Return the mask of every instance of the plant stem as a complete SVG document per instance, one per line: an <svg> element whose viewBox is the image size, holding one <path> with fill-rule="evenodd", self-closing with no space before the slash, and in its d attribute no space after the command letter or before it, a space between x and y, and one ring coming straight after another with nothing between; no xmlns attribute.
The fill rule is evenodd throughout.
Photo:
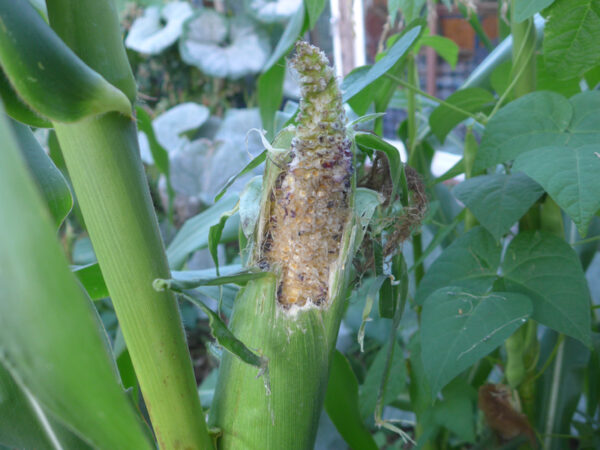
<svg viewBox="0 0 600 450"><path fill-rule="evenodd" d="M411 83L404 80L386 72L385 76L412 92L416 93L422 96L447 107L472 119L484 125L485 125L486 121L482 116L476 115L457 106L453 104L447 102L434 96L427 93Z"/></svg>
<svg viewBox="0 0 600 450"><path fill-rule="evenodd" d="M169 270L138 150L135 123L116 113L70 125L54 124L78 200L136 372L157 439L161 448L210 448L210 443L198 395L190 359L177 306L170 292L157 292L151 287L155 278L169 278Z"/></svg>
<svg viewBox="0 0 600 450"><path fill-rule="evenodd" d="M169 278L169 269L139 152L135 122L117 113L110 113L71 124L54 124L76 195L127 345L159 445L162 449L204 449L212 447L198 395L191 363L175 298L170 292L156 292L151 285L155 278ZM122 43L116 10L111 0L48 0L50 22L59 35L85 62L126 93L130 99L135 98L135 85Z"/></svg>

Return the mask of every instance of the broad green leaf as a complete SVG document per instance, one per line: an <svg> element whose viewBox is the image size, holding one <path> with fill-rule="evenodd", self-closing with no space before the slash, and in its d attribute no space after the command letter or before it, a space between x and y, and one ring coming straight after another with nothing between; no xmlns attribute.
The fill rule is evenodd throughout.
<svg viewBox="0 0 600 450"><path fill-rule="evenodd" d="M96 448L152 448L140 418L131 406L119 382L104 333L93 306L71 274L63 251L56 239L54 224L19 154L14 136L4 116L0 114L0 136L3 144L0 148L0 203L4 211L0 216L0 335L2 346L0 361L43 408L76 432Z"/></svg>
<svg viewBox="0 0 600 450"><path fill-rule="evenodd" d="M0 65L0 98L2 101L6 110L6 113L14 119L20 122L34 127L43 128L51 128L52 126L51 122L41 117L19 98L6 77Z"/></svg>
<svg viewBox="0 0 600 450"><path fill-rule="evenodd" d="M257 87L258 103L263 127L266 131L269 138L273 137L275 132L275 115L281 105L283 97L283 86L286 69L286 62L284 57L283 57L268 70L262 73L258 78Z"/></svg>
<svg viewBox="0 0 600 450"><path fill-rule="evenodd" d="M338 350L334 350L331 365L331 370L325 400L325 410L341 435L351 448L365 450L378 449L371 434L363 422L359 410L358 383L355 375L347 360Z"/></svg>
<svg viewBox="0 0 600 450"><path fill-rule="evenodd" d="M547 69L561 79L566 79L583 75L586 71L600 63L600 0L560 0L555 2L549 10L546 25L544 30L543 53Z"/></svg>
<svg viewBox="0 0 600 450"><path fill-rule="evenodd" d="M356 77L354 82L346 86L343 95L343 101L347 102L369 85L384 75L399 61L404 57L416 41L420 34L421 30L421 26L417 26L411 29L395 42L393 46L387 51L386 55L370 68L365 76Z"/></svg>
<svg viewBox="0 0 600 450"><path fill-rule="evenodd" d="M89 67L65 44L32 7L27 0L0 2L0 63L8 79L19 95L33 110L46 117L58 122L74 122L82 119L111 111L116 111L131 117L131 105L125 94L109 83L100 75Z"/></svg>
<svg viewBox="0 0 600 450"><path fill-rule="evenodd" d="M385 368L389 346L389 342L378 351L378 352L367 372L364 383L360 387L360 391L359 396L361 417L365 420L374 413L377 402L378 394ZM394 341L393 357L390 370L391 375L386 386L386 392L383 404L386 405L395 400L400 394L406 390L406 366L403 354L403 349Z"/></svg>
<svg viewBox="0 0 600 450"><path fill-rule="evenodd" d="M268 359L258 355L253 352L234 336L221 319L218 314L213 311L200 300L184 293L178 293L185 299L197 305L208 317L212 335L221 346L236 357L247 364L257 367L261 370L260 374L267 373Z"/></svg>
<svg viewBox="0 0 600 450"><path fill-rule="evenodd" d="M181 1L176 1L163 6L150 6L145 9L143 15L135 19L130 28L125 42L125 46L138 52L148 55L152 55L159 54L172 45L178 40L182 32L183 24L193 13L192 7L189 3Z"/></svg>
<svg viewBox="0 0 600 450"><path fill-rule="evenodd" d="M494 96L487 90L480 88L469 88L456 91L444 101L470 113L475 113L492 110L491 109L495 101ZM433 132L442 143L450 131L469 116L465 114L461 113L441 103L431 114L429 118L429 124Z"/></svg>
<svg viewBox="0 0 600 450"><path fill-rule="evenodd" d="M447 429L455 434L461 439L467 442L474 443L476 438L476 423L477 417L475 404L477 397L477 391L462 377L457 377L442 390L442 399L437 401L434 406L432 412L432 420L437 424Z"/></svg>
<svg viewBox="0 0 600 450"><path fill-rule="evenodd" d="M539 12L553 3L556 0L517 0L513 3L514 7L514 11L512 12L514 20L519 23L533 16L534 14Z"/></svg>
<svg viewBox="0 0 600 450"><path fill-rule="evenodd" d="M236 179L248 173L257 167L265 161L267 154L267 150L264 150L244 167L242 170L227 180L227 181L223 187L215 197L215 202L218 202L226 192L229 187L234 183Z"/></svg>
<svg viewBox="0 0 600 450"><path fill-rule="evenodd" d="M109 293L104 280L99 264L96 262L90 264L73 268L73 272L86 291L91 300L97 300L109 297Z"/></svg>
<svg viewBox="0 0 600 450"><path fill-rule="evenodd" d="M497 276L497 270L500 263L501 247L497 241L482 227L476 227L456 240L449 246L442 253L429 268L421 282L417 291L415 299L421 306L434 291L449 286L456 286L473 294L483 294L490 289Z"/></svg>
<svg viewBox="0 0 600 450"><path fill-rule="evenodd" d="M566 97L570 97L580 92L581 92L580 83L580 78L576 77L565 79L559 79L547 69L542 55L538 55L536 58L536 89L539 91L549 91L556 92Z"/></svg>
<svg viewBox="0 0 600 450"><path fill-rule="evenodd" d="M427 35L420 38L419 43L422 46L427 46L433 48L440 57L441 57L454 69L458 60L459 46L452 40L443 36L435 35Z"/></svg>
<svg viewBox="0 0 600 450"><path fill-rule="evenodd" d="M305 29L306 23L305 19L306 17L304 5L301 5L289 21L281 37L278 42L276 47L262 69L263 74L266 72L283 57L287 55L296 41L302 34Z"/></svg>
<svg viewBox="0 0 600 450"><path fill-rule="evenodd" d="M550 450L559 450L564 448L564 439L558 436L571 433L573 415L578 407L585 386L584 373L588 366L590 355L589 349L573 338L566 338L559 343L555 356L550 366L546 369L536 385L536 390L540 393L536 396L537 428L542 434L542 448ZM536 369L540 370L557 344L558 334L550 330L546 330L541 340L540 358Z"/></svg>
<svg viewBox="0 0 600 450"><path fill-rule="evenodd" d="M597 155L600 145L589 145L570 149L562 147L547 147L534 150L521 155L515 160L514 170L522 170L543 186L544 188L575 222L581 235L585 236L589 224L593 217L600 207L600 176L600 159Z"/></svg>
<svg viewBox="0 0 600 450"><path fill-rule="evenodd" d="M53 450L58 447L84 449L90 448L73 433L44 411L36 400L19 386L11 375L0 363L0 447L5 446L10 448L37 449L46 449Z"/></svg>
<svg viewBox="0 0 600 450"><path fill-rule="evenodd" d="M73 198L67 182L62 174L54 164L35 138L29 127L14 121L10 121L23 156L41 192L56 226L58 228L69 213L73 205Z"/></svg>
<svg viewBox="0 0 600 450"><path fill-rule="evenodd" d="M533 305L533 319L555 330L580 340L586 345L590 343L590 297L585 276L576 253L565 241L555 236L539 232L523 232L513 239L507 249L502 266L505 289L510 291L523 293L529 297Z"/></svg>
<svg viewBox="0 0 600 450"><path fill-rule="evenodd" d="M184 23L182 36L179 41L179 50L183 61L196 67L204 73L209 76L236 80L261 71L271 52L271 47L268 34L254 22L245 16L240 15L230 18L211 9L200 9Z"/></svg>
<svg viewBox="0 0 600 450"><path fill-rule="evenodd" d="M584 78L586 82L589 89L591 90L595 88L600 82L600 65L597 66L591 69L584 74Z"/></svg>
<svg viewBox="0 0 600 450"><path fill-rule="evenodd" d="M600 159L596 155L600 150L600 92L588 91L575 95L569 100L555 93L539 92L527 95L502 108L487 125L475 163L476 170L517 158L515 168L520 169L543 186L561 208L565 210L577 225L580 232L583 236L591 219L600 206L600 198L594 194L598 189L598 177L594 176L600 168Z"/></svg>
<svg viewBox="0 0 600 450"><path fill-rule="evenodd" d="M170 267L174 269L180 268L186 261L188 256L195 251L208 246L208 234L211 227L219 222L222 215L228 212L235 206L238 201L238 197L233 196L222 199L204 211L185 222L167 249L167 255ZM225 227L222 238L226 237L237 238L237 226Z"/></svg>
<svg viewBox="0 0 600 450"><path fill-rule="evenodd" d="M520 173L508 174L494 174L480 176L466 180L454 188L453 192L457 198L468 207L480 223L498 240L509 231L512 225L522 217L544 192L538 184L526 175Z"/></svg>
<svg viewBox="0 0 600 450"><path fill-rule="evenodd" d="M317 22L325 6L326 2L325 0L304 0L304 2L308 16L309 20L309 28L313 29Z"/></svg>
<svg viewBox="0 0 600 450"><path fill-rule="evenodd" d="M437 290L426 299L423 305L421 323L422 360L434 395L456 376L496 348L525 322L532 312L531 302L526 296L511 292L496 292L478 295L459 287L452 286Z"/></svg>

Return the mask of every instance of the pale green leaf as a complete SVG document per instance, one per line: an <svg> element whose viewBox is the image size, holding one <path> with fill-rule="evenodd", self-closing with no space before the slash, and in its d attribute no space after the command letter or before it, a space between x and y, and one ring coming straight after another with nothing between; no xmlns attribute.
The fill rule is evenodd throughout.
<svg viewBox="0 0 600 450"><path fill-rule="evenodd" d="M534 14L539 12L543 9L554 3L555 0L517 0L513 3L514 7L514 11L512 13L515 21L519 23L533 16Z"/></svg>

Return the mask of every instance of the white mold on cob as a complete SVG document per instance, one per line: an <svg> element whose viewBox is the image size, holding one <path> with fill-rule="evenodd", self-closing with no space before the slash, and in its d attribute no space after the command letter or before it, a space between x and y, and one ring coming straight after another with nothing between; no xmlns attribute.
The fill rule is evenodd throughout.
<svg viewBox="0 0 600 450"><path fill-rule="evenodd" d="M291 147L291 161L284 167L275 184L271 197L270 217L261 247L261 261L280 271L278 302L285 307L311 305L326 306L329 299L329 274L331 265L338 259L342 235L350 214L349 198L352 187L352 161L351 142L345 134L346 119L336 79L325 55L317 48L305 42L299 42L296 47L296 54L292 62L300 76L302 96L295 135Z"/></svg>

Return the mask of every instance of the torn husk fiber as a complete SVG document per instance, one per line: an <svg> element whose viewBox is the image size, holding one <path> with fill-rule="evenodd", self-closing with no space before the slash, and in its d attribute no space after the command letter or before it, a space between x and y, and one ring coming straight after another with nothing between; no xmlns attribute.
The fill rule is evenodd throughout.
<svg viewBox="0 0 600 450"><path fill-rule="evenodd" d="M283 152L273 149L268 157L263 184L261 217L255 231L250 263L273 272L277 276L251 281L241 290L235 302L230 324L231 331L251 349L268 358L268 376L257 376L257 369L243 363L227 352L223 353L209 424L222 430L217 446L222 449L313 449L328 379L331 356L340 326L352 256L362 231L352 210L354 197L351 142L345 135L345 117L337 82L324 54L313 46L299 41L293 63L299 73L302 91L298 121L289 151ZM289 139L290 130L286 128L276 139L274 147Z"/></svg>

